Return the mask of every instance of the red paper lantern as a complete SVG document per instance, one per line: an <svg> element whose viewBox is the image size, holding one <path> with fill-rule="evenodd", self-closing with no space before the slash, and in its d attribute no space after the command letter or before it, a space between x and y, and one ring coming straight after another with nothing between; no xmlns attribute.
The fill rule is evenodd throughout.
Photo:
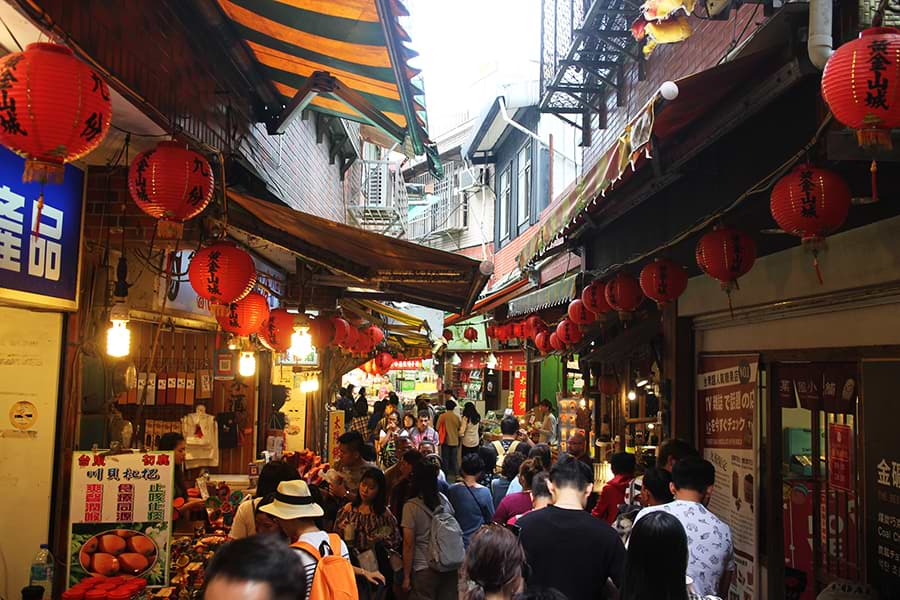
<svg viewBox="0 0 900 600"><path fill-rule="evenodd" d="M677 299L686 289L688 281L687 274L684 268L669 259L659 258L644 266L640 274L640 287L645 295L656 302L659 308Z"/></svg>
<svg viewBox="0 0 900 600"><path fill-rule="evenodd" d="M900 29L892 27L878 27L863 30L857 39L846 43L834 51L824 69L821 85L823 96L835 118L846 126L860 130L860 143L867 146L872 140L866 138L877 130L881 130L889 137L891 129L900 127L900 59ZM876 137L883 137L876 133Z"/></svg>
<svg viewBox="0 0 900 600"><path fill-rule="evenodd" d="M696 259L699 267L708 275L720 281L724 289L729 290L734 286L738 278L745 274L751 269L756 257L756 245L754 241L749 235L742 231L728 227L721 227L707 233L699 240L696 250Z"/></svg>
<svg viewBox="0 0 900 600"><path fill-rule="evenodd" d="M326 347L334 336L334 326L330 318L320 317L309 319L309 332L312 339L312 345L316 348L322 348Z"/></svg>
<svg viewBox="0 0 900 600"><path fill-rule="evenodd" d="M553 349L550 343L550 338L551 334L546 331L542 331L537 333L535 337L535 345L540 352L544 353L550 352Z"/></svg>
<svg viewBox="0 0 900 600"><path fill-rule="evenodd" d="M618 312L620 319L625 320L629 319L631 314L637 309L643 300L643 294L637 280L629 275L620 272L611 280L606 285L605 294L608 305Z"/></svg>
<svg viewBox="0 0 900 600"><path fill-rule="evenodd" d="M387 352L381 352L375 357L374 361L377 368L383 373L387 372L390 368L394 361L393 356Z"/></svg>
<svg viewBox="0 0 900 600"><path fill-rule="evenodd" d="M334 317L331 321L334 333L331 339L331 345L343 348L354 330L345 319L338 317Z"/></svg>
<svg viewBox="0 0 900 600"><path fill-rule="evenodd" d="M818 254L824 247L824 237L839 228L845 222L851 203L851 192L843 178L831 171L806 165L798 165L787 175L779 180L773 188L770 201L770 209L773 217L779 226L786 232L800 237L804 247L813 253L815 270L820 283L823 281L818 262Z"/></svg>
<svg viewBox="0 0 900 600"><path fill-rule="evenodd" d="M547 330L548 328L545 322L537 315L531 315L526 320L526 324L525 328L527 337L535 339L538 334Z"/></svg>
<svg viewBox="0 0 900 600"><path fill-rule="evenodd" d="M475 328L470 326L464 330L464 337L468 342L473 342L478 340L478 332Z"/></svg>
<svg viewBox="0 0 900 600"><path fill-rule="evenodd" d="M229 305L228 310L216 311L216 318L223 330L242 336L247 336L258 331L269 316L269 309L267 300L263 295L257 292L251 292L240 300Z"/></svg>
<svg viewBox="0 0 900 600"><path fill-rule="evenodd" d="M192 287L199 296L217 304L230 304L246 296L253 288L256 282L256 270L251 255L229 242L219 242L198 251L191 260L188 269L189 280Z"/></svg>
<svg viewBox="0 0 900 600"><path fill-rule="evenodd" d="M520 340L525 339L525 326L524 322L519 321L512 324L512 337Z"/></svg>
<svg viewBox="0 0 900 600"><path fill-rule="evenodd" d="M598 316L602 315L611 310L605 295L606 284L598 280L594 280L587 286L582 291L581 299L587 309L591 312Z"/></svg>
<svg viewBox="0 0 900 600"><path fill-rule="evenodd" d="M185 145L174 141L163 141L154 148L137 155L130 165L128 179L130 195L140 209L154 218L182 222L190 219L201 213L212 198L214 179L211 167L203 155L188 149Z"/></svg>
<svg viewBox="0 0 900 600"><path fill-rule="evenodd" d="M496 326L492 325L488 325L486 328L486 335L488 338L492 338L496 337Z"/></svg>
<svg viewBox="0 0 900 600"><path fill-rule="evenodd" d="M501 342L505 342L509 339L510 335L510 328L508 324L497 325L496 332L496 338Z"/></svg>
<svg viewBox="0 0 900 600"><path fill-rule="evenodd" d="M579 327L574 322L569 319L564 319L558 324L556 332L559 340L567 345L571 345L580 341L582 337L582 333Z"/></svg>
<svg viewBox="0 0 900 600"><path fill-rule="evenodd" d="M614 375L601 375L598 382L598 387L601 394L606 395L618 395L620 388L618 381Z"/></svg>
<svg viewBox="0 0 900 600"><path fill-rule="evenodd" d="M454 337L452 330L448 328L445 328L443 332L443 338L448 342L452 341Z"/></svg>
<svg viewBox="0 0 900 600"><path fill-rule="evenodd" d="M65 163L79 159L98 147L109 131L112 111L109 90L104 80L86 64L75 57L70 49L60 45L49 43L32 43L22 52L12 53L0 59L0 86L2 90L3 106L1 110L0 144L26 159L23 182L62 183Z"/></svg>
<svg viewBox="0 0 900 600"><path fill-rule="evenodd" d="M580 325L589 324L596 320L596 315L587 308L583 301L579 299L575 299L569 304L567 312L569 318L575 323Z"/></svg>
<svg viewBox="0 0 900 600"><path fill-rule="evenodd" d="M565 350L565 344L559 338L558 334L555 330L554 332L550 334L549 342L552 349L557 351L561 351Z"/></svg>
<svg viewBox="0 0 900 600"><path fill-rule="evenodd" d="M348 329L347 334L340 346L345 350L355 353L355 350L359 342L360 335L358 329L352 326L348 322Z"/></svg>
<svg viewBox="0 0 900 600"><path fill-rule="evenodd" d="M374 325L371 325L364 330L364 331L367 338L373 347L376 346L384 340L385 334L383 330L378 327Z"/></svg>
<svg viewBox="0 0 900 600"><path fill-rule="evenodd" d="M273 351L280 352L285 352L291 347L291 337L293 333L294 321L295 315L282 308L271 310L268 318L258 332L259 338L263 345Z"/></svg>

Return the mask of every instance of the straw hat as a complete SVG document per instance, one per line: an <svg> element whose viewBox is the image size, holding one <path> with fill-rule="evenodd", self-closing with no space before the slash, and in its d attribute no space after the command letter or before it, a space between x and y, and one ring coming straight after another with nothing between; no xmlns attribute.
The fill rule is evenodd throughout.
<svg viewBox="0 0 900 600"><path fill-rule="evenodd" d="M315 502L305 481L301 480L293 480L279 483L273 502L263 506L259 510L275 517L286 520L320 517L324 515L323 509Z"/></svg>

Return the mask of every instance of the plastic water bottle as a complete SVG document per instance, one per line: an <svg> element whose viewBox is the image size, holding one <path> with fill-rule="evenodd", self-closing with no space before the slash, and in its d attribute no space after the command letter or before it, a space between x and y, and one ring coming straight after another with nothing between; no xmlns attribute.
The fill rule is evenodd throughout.
<svg viewBox="0 0 900 600"><path fill-rule="evenodd" d="M52 585L54 574L54 560L49 548L49 544L41 544L40 549L32 562L31 566L30 585L43 587L44 591L43 598L48 600L52 598Z"/></svg>

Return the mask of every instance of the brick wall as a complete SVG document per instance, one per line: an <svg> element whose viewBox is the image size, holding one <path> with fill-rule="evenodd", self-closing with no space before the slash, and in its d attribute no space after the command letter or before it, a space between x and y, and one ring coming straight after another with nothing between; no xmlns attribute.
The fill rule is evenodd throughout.
<svg viewBox="0 0 900 600"><path fill-rule="evenodd" d="M733 46L735 38L747 26L743 39L749 37L765 19L761 5L744 5L738 10L732 12L729 21L690 19L693 35L682 43L659 45L653 53L644 63L645 81L639 81L637 63L631 61L627 63L626 78L626 106L617 108L615 93L610 96L607 103L607 128L603 130L598 129L598 116L592 119L592 145L583 150L583 170L587 171L611 145L627 124L638 112L665 81L683 78L715 66Z"/></svg>

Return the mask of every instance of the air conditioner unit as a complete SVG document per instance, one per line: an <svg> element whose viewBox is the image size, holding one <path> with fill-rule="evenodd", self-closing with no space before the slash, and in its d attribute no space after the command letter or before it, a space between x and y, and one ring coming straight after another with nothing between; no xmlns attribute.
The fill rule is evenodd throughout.
<svg viewBox="0 0 900 600"><path fill-rule="evenodd" d="M475 172L468 168L466 168L459 171L459 180L458 191L465 191L477 187L481 185L479 173Z"/></svg>
<svg viewBox="0 0 900 600"><path fill-rule="evenodd" d="M385 207L389 205L389 190L390 178L389 165L386 163L375 163L367 165L366 206L371 207Z"/></svg>

